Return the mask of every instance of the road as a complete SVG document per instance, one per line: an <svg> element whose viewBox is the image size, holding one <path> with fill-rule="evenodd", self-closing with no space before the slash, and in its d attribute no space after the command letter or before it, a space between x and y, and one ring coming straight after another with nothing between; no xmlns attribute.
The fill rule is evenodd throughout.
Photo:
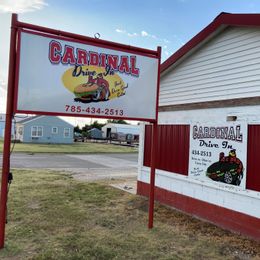
<svg viewBox="0 0 260 260"><path fill-rule="evenodd" d="M113 178L122 178L137 177L137 166L138 154L39 154L13 153L11 156L11 168L40 168L49 169L57 171L64 171L68 172L72 174L74 178L82 180L91 180ZM0 160L2 165L2 154L0 154Z"/></svg>

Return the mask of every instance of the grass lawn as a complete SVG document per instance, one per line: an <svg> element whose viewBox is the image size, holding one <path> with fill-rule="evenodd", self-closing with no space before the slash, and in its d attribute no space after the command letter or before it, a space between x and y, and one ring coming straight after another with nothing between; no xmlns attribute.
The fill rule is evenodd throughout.
<svg viewBox="0 0 260 260"><path fill-rule="evenodd" d="M77 142L79 143L67 144L34 144L16 143L14 146L14 152L37 153L125 153L138 152L137 148L136 148L125 146L116 145L104 143L81 143ZM3 151L3 140L0 140L0 151ZM11 144L11 149L13 145L14 144Z"/></svg>
<svg viewBox="0 0 260 260"><path fill-rule="evenodd" d="M111 187L104 183L87 183L75 181L70 176L49 171L41 171L15 170L14 175L14 181L10 189L8 209L8 221L6 235L6 247L0 251L0 259L117 259L232 259L260 259L260 244L218 228L210 224L205 223L160 205L156 205L155 220L155 229L147 230L147 199L129 194Z"/></svg>

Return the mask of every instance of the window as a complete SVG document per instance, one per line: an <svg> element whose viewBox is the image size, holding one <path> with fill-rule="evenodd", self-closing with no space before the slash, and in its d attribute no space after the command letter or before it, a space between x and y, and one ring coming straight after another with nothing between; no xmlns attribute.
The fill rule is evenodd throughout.
<svg viewBox="0 0 260 260"><path fill-rule="evenodd" d="M19 135L23 135L23 127L19 127L18 129L18 133Z"/></svg>
<svg viewBox="0 0 260 260"><path fill-rule="evenodd" d="M58 127L52 127L52 134L58 134Z"/></svg>
<svg viewBox="0 0 260 260"><path fill-rule="evenodd" d="M70 128L64 128L64 137L66 138L70 137Z"/></svg>
<svg viewBox="0 0 260 260"><path fill-rule="evenodd" d="M31 129L31 137L42 137L43 135L43 127L41 126L32 126Z"/></svg>

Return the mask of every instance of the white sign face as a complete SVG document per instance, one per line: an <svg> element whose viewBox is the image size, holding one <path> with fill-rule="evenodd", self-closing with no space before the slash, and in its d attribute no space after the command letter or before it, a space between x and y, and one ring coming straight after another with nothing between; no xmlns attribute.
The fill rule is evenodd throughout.
<svg viewBox="0 0 260 260"><path fill-rule="evenodd" d="M214 183L221 182L226 184L238 186L245 189L246 177L246 170L247 138L247 125L244 123L224 123L216 124L197 124L191 125L190 138L189 169L189 176L193 178Z"/></svg>
<svg viewBox="0 0 260 260"><path fill-rule="evenodd" d="M158 58L117 50L86 44L38 35L27 32L21 32L20 39L20 54L18 75L17 98L16 112L38 113L53 113L63 115L83 116L107 118L120 118L144 120L154 120L156 116L157 84L159 63Z"/></svg>

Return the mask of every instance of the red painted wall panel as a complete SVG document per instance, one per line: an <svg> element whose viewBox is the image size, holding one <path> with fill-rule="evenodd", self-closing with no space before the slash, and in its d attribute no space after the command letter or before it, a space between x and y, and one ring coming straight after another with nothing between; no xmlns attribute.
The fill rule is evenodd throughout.
<svg viewBox="0 0 260 260"><path fill-rule="evenodd" d="M238 212L225 208L215 205L180 194L173 192L157 187L155 187L155 200L167 205L171 206L194 216L207 220L223 228L228 229L253 238L260 241L260 219ZM137 186L137 194L149 197L149 191L150 189L149 184L138 181Z"/></svg>
<svg viewBox="0 0 260 260"><path fill-rule="evenodd" d="M246 185L246 189L254 190L256 191L260 191L260 177L259 164L258 164L260 160L260 125L249 125L248 128L248 138L247 159L247 168Z"/></svg>
<svg viewBox="0 0 260 260"><path fill-rule="evenodd" d="M190 125L158 125L158 148L157 153L156 168L163 170L177 173L185 175L188 175L189 151L189 143ZM151 148L152 127L148 124L145 129L144 159L144 166L150 166Z"/></svg>

